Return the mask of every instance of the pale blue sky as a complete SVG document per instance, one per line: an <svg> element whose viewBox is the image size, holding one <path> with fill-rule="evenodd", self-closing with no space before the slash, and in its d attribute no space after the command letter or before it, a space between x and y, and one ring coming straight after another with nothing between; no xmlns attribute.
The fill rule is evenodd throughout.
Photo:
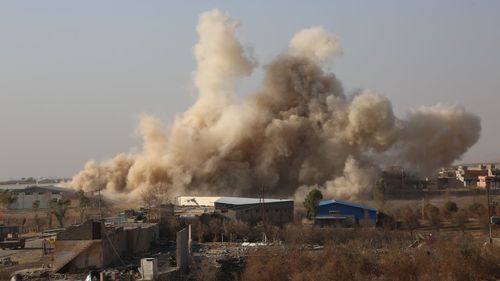
<svg viewBox="0 0 500 281"><path fill-rule="evenodd" d="M371 88L389 97L398 116L403 117L410 107L440 103L462 105L482 118L483 131L481 139L464 157L464 161L500 161L498 145L500 138L500 1L259 1L163 1L4 1L0 2L0 180L25 176L72 176L89 159L102 160L140 146L140 141L134 133L138 116L144 112L153 114L168 122L188 107L196 97L191 81L191 74L195 67L192 51L196 38L195 28L199 14L207 9L219 8L242 22L240 37L244 43L253 48L261 66L287 47L288 41L295 32L303 28L321 24L339 37L344 49L344 56L337 60L333 69L349 92L361 88ZM240 88L243 95L257 88L262 73L258 70L253 77L242 82Z"/></svg>

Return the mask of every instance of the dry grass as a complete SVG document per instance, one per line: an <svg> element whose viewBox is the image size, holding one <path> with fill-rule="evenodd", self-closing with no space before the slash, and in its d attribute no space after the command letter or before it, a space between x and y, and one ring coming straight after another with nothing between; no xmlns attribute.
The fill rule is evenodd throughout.
<svg viewBox="0 0 500 281"><path fill-rule="evenodd" d="M358 237L354 235L346 242L332 240L327 243L323 251L306 251L295 248L259 250L249 257L241 280L245 281L262 280L276 281L287 280L294 281L359 280L448 280L452 281L471 280L496 280L500 275L500 248L495 246L483 247L469 238L463 237L447 238L443 237L429 248L421 249L409 249L400 246L400 237L387 237L378 236L368 239L363 233Z"/></svg>

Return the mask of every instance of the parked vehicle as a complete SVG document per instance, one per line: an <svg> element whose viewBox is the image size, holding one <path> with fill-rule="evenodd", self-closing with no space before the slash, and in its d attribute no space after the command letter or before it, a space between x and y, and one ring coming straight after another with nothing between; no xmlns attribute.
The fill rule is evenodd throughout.
<svg viewBox="0 0 500 281"><path fill-rule="evenodd" d="M17 233L10 233L12 234L8 234L1 242L0 240L0 248L5 249L17 249L21 248L21 249L25 248L25 238L23 238L19 237Z"/></svg>

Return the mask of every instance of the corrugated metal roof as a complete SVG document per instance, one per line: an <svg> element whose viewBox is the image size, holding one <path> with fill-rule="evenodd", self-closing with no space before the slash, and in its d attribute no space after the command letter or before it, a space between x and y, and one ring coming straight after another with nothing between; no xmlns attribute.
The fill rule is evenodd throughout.
<svg viewBox="0 0 500 281"><path fill-rule="evenodd" d="M331 199L329 200L320 201L319 206L322 206L335 203L349 206L368 210L377 212L378 210L374 208L369 207L359 204L346 201L343 201Z"/></svg>
<svg viewBox="0 0 500 281"><path fill-rule="evenodd" d="M242 205L255 204L262 203L262 199L260 198L253 198L233 197L221 197L214 202L216 203L226 204L237 205ZM293 200L291 199L282 199L264 198L264 203L288 202L293 202Z"/></svg>

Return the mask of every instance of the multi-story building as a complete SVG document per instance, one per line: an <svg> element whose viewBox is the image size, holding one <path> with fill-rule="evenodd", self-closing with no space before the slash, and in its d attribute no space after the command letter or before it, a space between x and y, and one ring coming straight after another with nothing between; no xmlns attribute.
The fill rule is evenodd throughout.
<svg viewBox="0 0 500 281"><path fill-rule="evenodd" d="M477 187L481 188L490 187L497 187L497 176L500 176L500 169L498 169L496 164L479 164L475 165L461 165L456 168L456 179L463 183L463 186L468 187Z"/></svg>
<svg viewBox="0 0 500 281"><path fill-rule="evenodd" d="M488 175L489 176L480 176L478 177L477 186L479 188L499 188L500 186L500 177L495 175L496 176L492 176Z"/></svg>

